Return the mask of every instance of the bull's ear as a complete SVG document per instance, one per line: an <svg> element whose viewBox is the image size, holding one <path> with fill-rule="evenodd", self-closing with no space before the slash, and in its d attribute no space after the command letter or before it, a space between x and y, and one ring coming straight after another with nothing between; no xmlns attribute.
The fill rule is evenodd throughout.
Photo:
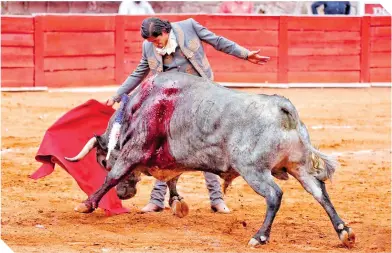
<svg viewBox="0 0 392 253"><path fill-rule="evenodd" d="M106 150L107 150L107 142L106 144L105 138L101 137L103 136L96 135L97 143L101 149Z"/></svg>

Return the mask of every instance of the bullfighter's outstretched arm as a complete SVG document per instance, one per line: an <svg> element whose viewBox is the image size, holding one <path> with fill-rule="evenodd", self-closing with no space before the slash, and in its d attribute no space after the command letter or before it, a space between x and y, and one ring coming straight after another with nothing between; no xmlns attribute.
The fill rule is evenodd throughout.
<svg viewBox="0 0 392 253"><path fill-rule="evenodd" d="M260 50L255 51L251 51L224 37L217 35L206 28L193 19L191 19L192 25L198 36L201 40L213 46L217 50L221 51L227 54L232 55L241 59L244 59L256 64L262 64L266 63L270 57L262 56L258 54Z"/></svg>

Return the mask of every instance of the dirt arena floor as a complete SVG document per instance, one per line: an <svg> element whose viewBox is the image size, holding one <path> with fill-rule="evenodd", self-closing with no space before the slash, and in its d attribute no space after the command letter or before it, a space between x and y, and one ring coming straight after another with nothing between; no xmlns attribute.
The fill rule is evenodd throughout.
<svg viewBox="0 0 392 253"><path fill-rule="evenodd" d="M101 209L89 215L73 212L73 207L87 197L68 174L57 165L53 174L37 181L27 178L41 165L33 159L46 129L65 112L92 98L102 101L112 93L57 93L41 92L19 93L2 93L1 118L2 145L1 238L16 252L240 252L391 252L391 90L387 88L361 88L357 89L248 89L244 91L284 95L296 105L302 119L308 127L312 142L328 154L337 153L341 166L336 172L332 183L327 181L327 189L334 205L343 220L351 226L356 234L357 242L355 248L348 250L342 246L324 210L292 177L287 181L276 180L284 192L282 204L273 225L269 244L256 249L247 248L247 244L252 235L260 228L266 209L265 199L258 195L240 178L235 179L225 198L232 212L226 215L211 213L204 179L201 172L184 174L179 182L179 191L185 198L191 210L188 216L182 219L174 216L168 208L161 213L142 214L138 211L148 202L154 179L144 176L138 186L138 195L122 203L132 211L128 214L106 217Z"/></svg>

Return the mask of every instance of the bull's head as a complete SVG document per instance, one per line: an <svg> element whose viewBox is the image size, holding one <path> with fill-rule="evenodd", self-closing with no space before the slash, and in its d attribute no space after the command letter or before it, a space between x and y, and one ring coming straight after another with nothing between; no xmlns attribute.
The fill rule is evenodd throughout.
<svg viewBox="0 0 392 253"><path fill-rule="evenodd" d="M112 151L108 160L106 158L108 151L108 138L104 135L100 136L95 136L89 140L79 153L79 154L72 158L65 157L65 159L72 162L76 162L81 160L94 148L96 148L96 160L100 166L109 172L113 167L119 155L120 151L118 147L117 147ZM133 197L137 193L136 185L140 180L140 172L131 172L123 179L119 183L116 187L117 194L120 199L128 199Z"/></svg>
<svg viewBox="0 0 392 253"><path fill-rule="evenodd" d="M79 154L74 157L71 158L65 157L65 159L72 162L76 162L81 160L94 148L96 148L96 157L97 163L101 165L101 167L108 171L110 171L118 157L118 149L114 150L111 154L109 160L106 160L106 156L108 151L107 142L105 136L94 136L88 141L79 153Z"/></svg>

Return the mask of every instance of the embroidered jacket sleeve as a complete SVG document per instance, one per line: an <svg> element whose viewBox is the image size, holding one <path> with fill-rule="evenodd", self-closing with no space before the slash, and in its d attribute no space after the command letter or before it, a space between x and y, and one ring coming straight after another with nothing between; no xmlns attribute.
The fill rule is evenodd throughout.
<svg viewBox="0 0 392 253"><path fill-rule="evenodd" d="M124 94L128 94L136 88L143 80L149 73L150 69L148 63L144 46L146 45L143 43L142 57L136 69L137 70L134 70L132 74L128 76L128 77L119 88L117 91L115 96L113 96L114 101L119 102L121 99L121 95Z"/></svg>
<svg viewBox="0 0 392 253"><path fill-rule="evenodd" d="M192 25L198 36L201 40L213 46L215 49L242 59L247 59L249 52L247 49L230 40L223 37L215 34L203 26L193 19L191 19Z"/></svg>

